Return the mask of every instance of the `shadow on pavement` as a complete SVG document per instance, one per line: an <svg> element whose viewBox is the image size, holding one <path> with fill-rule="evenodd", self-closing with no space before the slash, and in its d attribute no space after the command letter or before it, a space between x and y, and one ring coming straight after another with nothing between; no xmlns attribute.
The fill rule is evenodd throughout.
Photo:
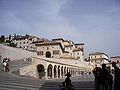
<svg viewBox="0 0 120 90"><path fill-rule="evenodd" d="M94 88L94 82L92 81L75 81L77 82L72 82L73 85L75 90L94 90L93 86ZM61 82L46 82L38 89L41 90L61 90L59 86L60 86Z"/></svg>

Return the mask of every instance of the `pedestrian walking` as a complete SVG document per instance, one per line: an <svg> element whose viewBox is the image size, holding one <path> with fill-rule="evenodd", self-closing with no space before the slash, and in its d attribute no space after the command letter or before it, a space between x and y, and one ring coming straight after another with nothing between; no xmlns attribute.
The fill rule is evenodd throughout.
<svg viewBox="0 0 120 90"><path fill-rule="evenodd" d="M108 72L109 73L106 67L106 64L102 64L102 69L100 70L100 74L99 78L101 86L101 90L108 90L108 78L107 80L108 76Z"/></svg>
<svg viewBox="0 0 120 90"><path fill-rule="evenodd" d="M108 83L108 90L112 90L113 81L113 77L108 71L107 77L106 75L107 78L106 79Z"/></svg>
<svg viewBox="0 0 120 90"><path fill-rule="evenodd" d="M62 86L64 86L60 89L63 90L75 90L72 84L71 83L71 78L70 80L71 74L69 72L64 76L67 76L64 82L62 82ZM61 87L61 86L60 85L60 87Z"/></svg>
<svg viewBox="0 0 120 90"><path fill-rule="evenodd" d="M3 71L6 71L6 67L7 63L5 62L3 62Z"/></svg>
<svg viewBox="0 0 120 90"><path fill-rule="evenodd" d="M115 62L112 62L112 66L114 69L114 90L120 90L120 70L117 66Z"/></svg>
<svg viewBox="0 0 120 90"><path fill-rule="evenodd" d="M96 90L100 90L100 81L99 76L101 68L99 67L94 67L96 68L92 71L95 77L94 84L94 89Z"/></svg>
<svg viewBox="0 0 120 90"><path fill-rule="evenodd" d="M9 62L6 62L6 67L5 71L8 72L10 71L9 66Z"/></svg>

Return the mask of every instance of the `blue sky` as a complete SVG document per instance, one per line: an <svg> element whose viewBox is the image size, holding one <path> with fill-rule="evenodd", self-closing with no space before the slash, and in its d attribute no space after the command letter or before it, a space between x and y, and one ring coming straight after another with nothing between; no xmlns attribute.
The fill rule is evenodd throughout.
<svg viewBox="0 0 120 90"><path fill-rule="evenodd" d="M89 53L99 51L104 52L110 56L113 56L120 55L120 4L120 0L0 0L0 35L5 34L3 35L15 34L13 33L20 34L29 34L50 39L54 38L58 38L62 37L62 38L74 41L75 43L84 42L85 44L85 54L88 55Z"/></svg>

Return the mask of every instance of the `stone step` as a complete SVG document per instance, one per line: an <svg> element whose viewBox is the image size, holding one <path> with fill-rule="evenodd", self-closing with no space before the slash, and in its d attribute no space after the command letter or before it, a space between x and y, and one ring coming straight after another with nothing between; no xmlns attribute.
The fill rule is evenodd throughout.
<svg viewBox="0 0 120 90"><path fill-rule="evenodd" d="M5 80L3 81L5 82L0 82L0 89L3 90L1 88L5 89L6 88L10 88L12 90L13 88L13 90L17 88L17 90L21 89L22 90L33 90L31 89L35 90L38 90L40 87L40 90L55 90L59 89L60 82L44 82L46 83L41 82L32 80L34 81L29 80L31 81L21 80L19 80L15 79L17 80L12 79L8 80L9 79ZM90 82L88 82L87 81L88 86L83 85L86 83L84 80L84 82L80 83L82 82L72 82L72 83L74 86L76 90L93 90L93 84Z"/></svg>
<svg viewBox="0 0 120 90"><path fill-rule="evenodd" d="M31 87L23 85L11 85L8 84L4 85L0 85L0 90L1 88L1 87L5 87L8 88L8 90L10 89L9 88L13 89L12 88L17 90L18 89L27 90L25 89L30 90L35 90L41 88L39 87Z"/></svg>
<svg viewBox="0 0 120 90"><path fill-rule="evenodd" d="M26 83L20 83L10 82L6 82L4 83L0 83L0 87L2 85L14 85L19 86L23 86L23 85L27 87L28 85L28 87L32 87L39 88L37 87L44 85L42 83L40 84L34 84L30 83L32 84Z"/></svg>
<svg viewBox="0 0 120 90"><path fill-rule="evenodd" d="M0 87L0 90L21 90L19 89L13 88L3 87L4 86Z"/></svg>

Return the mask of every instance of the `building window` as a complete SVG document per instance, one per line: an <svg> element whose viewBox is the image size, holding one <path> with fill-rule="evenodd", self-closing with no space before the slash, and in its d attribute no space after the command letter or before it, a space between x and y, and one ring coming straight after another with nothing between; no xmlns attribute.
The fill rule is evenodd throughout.
<svg viewBox="0 0 120 90"><path fill-rule="evenodd" d="M20 43L21 45L21 42Z"/></svg>
<svg viewBox="0 0 120 90"><path fill-rule="evenodd" d="M22 43L25 44L25 41Z"/></svg>
<svg viewBox="0 0 120 90"><path fill-rule="evenodd" d="M49 58L51 57L51 54L48 50L46 53L46 57Z"/></svg>
<svg viewBox="0 0 120 90"><path fill-rule="evenodd" d="M84 53L82 53L82 56L84 56Z"/></svg>
<svg viewBox="0 0 120 90"><path fill-rule="evenodd" d="M47 50L49 50L49 47L47 47Z"/></svg>
<svg viewBox="0 0 120 90"><path fill-rule="evenodd" d="M43 55L43 51L38 51L37 53L38 57L39 55Z"/></svg>
<svg viewBox="0 0 120 90"><path fill-rule="evenodd" d="M92 55L91 58L92 60Z"/></svg>
<svg viewBox="0 0 120 90"><path fill-rule="evenodd" d="M95 57L96 59L96 56Z"/></svg>
<svg viewBox="0 0 120 90"><path fill-rule="evenodd" d="M59 55L59 50L54 50L53 53L53 55Z"/></svg>
<svg viewBox="0 0 120 90"><path fill-rule="evenodd" d="M119 63L118 59L117 62L118 63Z"/></svg>
<svg viewBox="0 0 120 90"><path fill-rule="evenodd" d="M80 54L78 53L77 53L78 55Z"/></svg>

